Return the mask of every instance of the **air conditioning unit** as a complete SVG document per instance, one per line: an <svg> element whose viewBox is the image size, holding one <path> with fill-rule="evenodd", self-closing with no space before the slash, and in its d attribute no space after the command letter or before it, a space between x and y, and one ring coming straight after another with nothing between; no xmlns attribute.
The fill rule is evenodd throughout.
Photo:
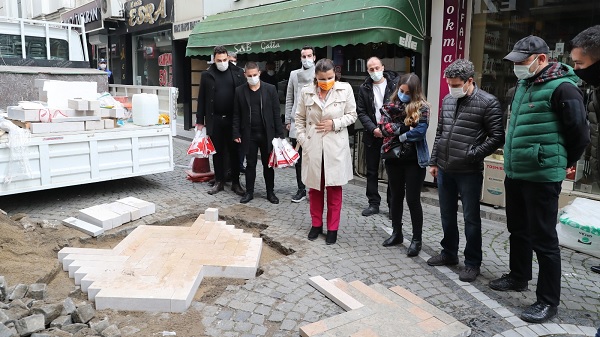
<svg viewBox="0 0 600 337"><path fill-rule="evenodd" d="M102 17L105 18L122 18L123 16L123 8L121 4L121 0L101 0L101 5Z"/></svg>

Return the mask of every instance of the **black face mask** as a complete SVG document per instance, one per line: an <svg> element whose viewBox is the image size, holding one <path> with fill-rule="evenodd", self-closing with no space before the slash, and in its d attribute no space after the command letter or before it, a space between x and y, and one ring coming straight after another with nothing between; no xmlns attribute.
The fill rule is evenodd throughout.
<svg viewBox="0 0 600 337"><path fill-rule="evenodd" d="M588 84L595 86L600 86L600 61L598 61L593 64L587 68L574 70L575 74Z"/></svg>

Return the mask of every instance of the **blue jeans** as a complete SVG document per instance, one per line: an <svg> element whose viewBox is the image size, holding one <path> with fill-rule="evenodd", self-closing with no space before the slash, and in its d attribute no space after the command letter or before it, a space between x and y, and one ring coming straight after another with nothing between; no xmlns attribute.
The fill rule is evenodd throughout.
<svg viewBox="0 0 600 337"><path fill-rule="evenodd" d="M483 177L482 172L472 173L449 173L439 169L437 179L441 219L444 235L440 245L443 247L442 254L452 259L456 259L458 254L459 234L457 220L459 194L462 203L465 226L466 246L464 251L465 259L465 266L472 267L480 267L482 259L482 242L480 208L480 199Z"/></svg>

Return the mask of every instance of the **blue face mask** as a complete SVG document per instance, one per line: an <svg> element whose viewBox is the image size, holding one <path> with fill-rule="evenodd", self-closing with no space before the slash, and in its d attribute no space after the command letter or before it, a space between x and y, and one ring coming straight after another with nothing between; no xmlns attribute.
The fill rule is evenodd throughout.
<svg viewBox="0 0 600 337"><path fill-rule="evenodd" d="M411 99L410 95L407 95L398 91L398 93L397 95L400 101L404 103L408 103L412 100Z"/></svg>

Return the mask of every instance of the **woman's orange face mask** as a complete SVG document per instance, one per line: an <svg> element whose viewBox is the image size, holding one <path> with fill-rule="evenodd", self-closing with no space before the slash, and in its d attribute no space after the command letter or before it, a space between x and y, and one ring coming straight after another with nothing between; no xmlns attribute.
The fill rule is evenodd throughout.
<svg viewBox="0 0 600 337"><path fill-rule="evenodd" d="M326 72L318 72L316 75L317 83L319 87L320 88L325 91L329 90L334 86L335 82L335 73L333 69Z"/></svg>

